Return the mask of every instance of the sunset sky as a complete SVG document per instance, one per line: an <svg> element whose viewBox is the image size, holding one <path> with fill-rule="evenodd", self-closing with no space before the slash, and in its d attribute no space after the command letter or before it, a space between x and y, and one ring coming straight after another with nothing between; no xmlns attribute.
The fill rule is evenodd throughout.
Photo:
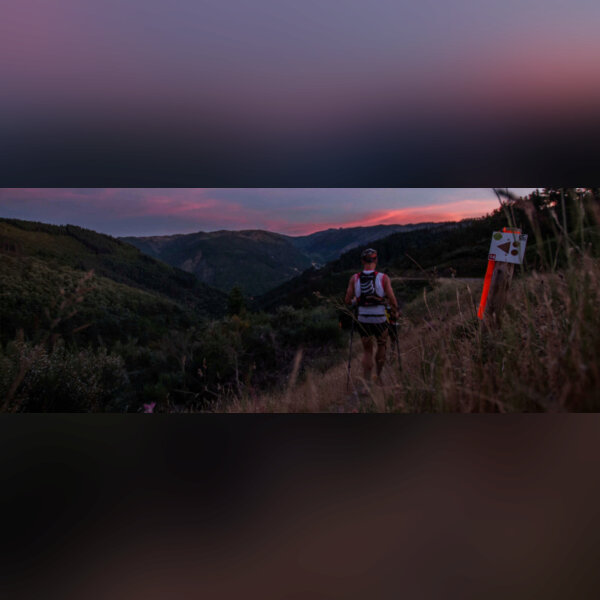
<svg viewBox="0 0 600 600"><path fill-rule="evenodd" d="M333 227L367 226L381 224L404 224L431 221L435 222L482 216L498 207L498 201L491 188L407 189L265 188L230 189L222 188L165 189L97 188L56 188L52 189L0 188L0 216L58 224L73 224L115 236L137 235L161 235L220 230L263 229L291 235L302 235ZM524 195L530 192L530 188L512 188L513 193Z"/></svg>

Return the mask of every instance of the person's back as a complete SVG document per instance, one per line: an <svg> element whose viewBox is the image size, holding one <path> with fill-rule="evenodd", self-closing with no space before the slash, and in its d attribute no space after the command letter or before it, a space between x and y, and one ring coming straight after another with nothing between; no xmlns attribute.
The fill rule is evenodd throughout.
<svg viewBox="0 0 600 600"><path fill-rule="evenodd" d="M391 286L390 278L386 275L375 270L377 259L377 252L370 247L361 254L363 266L362 272L354 275L350 279L345 298L345 303L356 305L357 311L358 330L361 336L364 351L363 362L363 372L365 380L370 380L373 363L373 338L377 344L376 360L377 374L381 373L385 360L386 346L388 334L388 326L386 312L386 299L389 304L394 317L398 308L397 302Z"/></svg>
<svg viewBox="0 0 600 600"><path fill-rule="evenodd" d="M386 296L383 283L386 277L384 274L374 270L363 270L362 272L355 275L354 291L357 302L358 321L361 323L372 324L381 324L386 322L385 307L385 300Z"/></svg>

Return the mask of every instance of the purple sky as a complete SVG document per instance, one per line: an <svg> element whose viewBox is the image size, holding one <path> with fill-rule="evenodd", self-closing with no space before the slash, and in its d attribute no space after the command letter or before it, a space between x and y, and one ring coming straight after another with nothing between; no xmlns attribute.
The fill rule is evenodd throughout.
<svg viewBox="0 0 600 600"><path fill-rule="evenodd" d="M291 235L299 235L334 227L385 224L403 224L430 221L456 220L485 215L499 206L492 188L408 189L264 188L235 189L217 188L174 189L88 188L30 188L0 188L0 216L58 224L73 224L116 236L161 235L223 229L263 229ZM524 195L530 192L530 188L512 188L513 193Z"/></svg>

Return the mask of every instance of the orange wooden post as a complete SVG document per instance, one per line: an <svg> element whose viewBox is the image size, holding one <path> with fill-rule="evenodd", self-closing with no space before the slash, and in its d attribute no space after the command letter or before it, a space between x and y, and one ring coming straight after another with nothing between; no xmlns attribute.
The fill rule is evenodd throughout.
<svg viewBox="0 0 600 600"><path fill-rule="evenodd" d="M512 279L515 265L513 263L497 262L496 266L490 287L487 310L488 318L494 321L498 326L500 323L500 318L508 297L508 292Z"/></svg>
<svg viewBox="0 0 600 600"><path fill-rule="evenodd" d="M483 320L487 307L488 320L494 320L499 325L501 311L505 305L514 270L514 263L499 262L491 258L488 261L488 266L485 277L481 300L478 312L478 319ZM502 233L511 233L517 235L521 235L521 229L503 227Z"/></svg>
<svg viewBox="0 0 600 600"><path fill-rule="evenodd" d="M488 264L485 276L481 299L478 311L478 317L481 321L485 312L488 296L493 274L495 267L495 260L488 260Z"/></svg>

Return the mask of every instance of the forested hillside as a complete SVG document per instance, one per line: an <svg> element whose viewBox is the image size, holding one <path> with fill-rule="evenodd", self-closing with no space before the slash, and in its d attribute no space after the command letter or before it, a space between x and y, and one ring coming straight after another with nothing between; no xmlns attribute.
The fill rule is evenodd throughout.
<svg viewBox="0 0 600 600"><path fill-rule="evenodd" d="M326 307L305 311L281 310L276 315L253 314L246 310L244 298L219 292L198 281L195 276L151 258L130 245L107 236L73 226L53 226L40 223L0 219L0 411L142 411L146 405L157 411L206 410L241 392L248 393L279 385L289 374L300 347L305 364L327 368L335 358L342 336L334 311Z"/></svg>
<svg viewBox="0 0 600 600"><path fill-rule="evenodd" d="M249 231L220 231L207 233L201 232L187 235L146 237L127 237L122 240L131 244L147 254L195 275L199 280L227 293L234 287L240 287L248 296L263 293L282 282L300 273L311 265L310 259L293 245L286 236L265 231L251 230Z"/></svg>
<svg viewBox="0 0 600 600"><path fill-rule="evenodd" d="M291 243L304 253L313 261L321 265L337 259L342 254L353 248L370 243L398 232L403 232L426 228L436 225L435 223L418 223L420 224L396 225L381 225L330 229L303 236L289 237Z"/></svg>
<svg viewBox="0 0 600 600"><path fill-rule="evenodd" d="M54 267L67 267L80 271L94 270L95 274L144 291L157 293L205 315L218 315L224 313L226 304L221 293L200 282L193 276L149 257L130 245L110 236L72 225L58 226L12 219L0 219L0 253L18 259L32 258L43 261L50 270Z"/></svg>

